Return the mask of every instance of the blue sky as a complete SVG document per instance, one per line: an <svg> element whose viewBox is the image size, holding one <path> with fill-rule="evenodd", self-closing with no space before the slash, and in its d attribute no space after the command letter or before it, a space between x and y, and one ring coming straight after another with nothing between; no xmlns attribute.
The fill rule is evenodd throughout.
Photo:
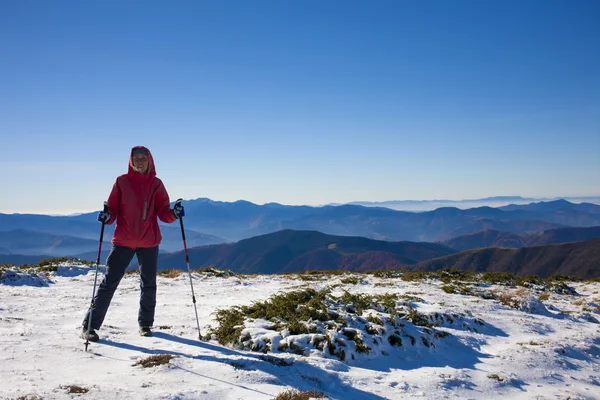
<svg viewBox="0 0 600 400"><path fill-rule="evenodd" d="M67 213L100 209L117 175L125 172L130 147L146 144L154 154L158 173L173 199L206 197L223 201L248 200L260 204L267 202L317 205L334 202L416 199L461 199L503 195L539 197L600 195L600 23L600 2L596 1L260 1L95 2L47 1L0 1L0 188L0 212Z"/></svg>

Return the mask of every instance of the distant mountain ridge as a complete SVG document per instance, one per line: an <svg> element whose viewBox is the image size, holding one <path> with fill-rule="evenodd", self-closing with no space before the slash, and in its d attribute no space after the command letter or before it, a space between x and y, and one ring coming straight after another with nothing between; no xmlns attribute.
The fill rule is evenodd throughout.
<svg viewBox="0 0 600 400"><path fill-rule="evenodd" d="M420 262L410 269L417 271L434 271L445 268L470 271L505 272L510 272L520 276L535 275L542 277L553 275L565 275L583 278L600 278L600 238L585 241L541 246L525 247L517 249L499 248L492 247L480 249L463 251L452 255Z"/></svg>
<svg viewBox="0 0 600 400"><path fill-rule="evenodd" d="M189 250L189 254L195 268L210 266L229 269L242 273L270 273L293 272L315 269L322 270L344 269L355 271L362 271L374 269L399 269L430 258L453 254L455 251L444 246L431 243L389 242L357 237L329 235L314 231L303 231L283 230L277 232L242 240L235 243L196 247ZM183 253L160 255L159 264L161 269L171 268L182 269Z"/></svg>
<svg viewBox="0 0 600 400"><path fill-rule="evenodd" d="M575 203L581 203L585 202L590 203L600 204L600 196L565 197L545 198L527 198L519 196L496 196L476 199L454 200L441 199L429 200L401 200L375 201L355 201L344 204L353 205L358 205L370 207L384 207L402 211L408 211L417 212L430 211L442 207L453 207L465 209L483 206L498 207L513 205L520 205L538 202L550 202L558 200L566 200ZM337 203L329 205L342 205L341 203Z"/></svg>
<svg viewBox="0 0 600 400"><path fill-rule="evenodd" d="M600 238L600 226L595 227L577 228L563 228L548 230L532 234L516 234L495 230L488 230L462 235L440 243L459 251L478 248L492 247L517 248L578 241Z"/></svg>
<svg viewBox="0 0 600 400"><path fill-rule="evenodd" d="M507 211L523 210L526 211L554 211L571 208L572 203L564 199L559 199L559 200L547 202L540 202L525 204L510 204L506 206L498 207L500 210ZM584 202L577 204L577 209L580 211L592 214L600 214L600 205L591 203Z"/></svg>
<svg viewBox="0 0 600 400"><path fill-rule="evenodd" d="M95 212L81 215L68 217L49 216L30 214L26 215L14 214L0 214L0 245L14 254L35 254L36 250L42 251L41 247L47 245L52 248L45 254L70 255L87 252L98 246L101 225L96 221ZM183 248L181 230L176 224L169 225L161 224L161 232L163 239L161 243L161 248L166 251L175 251ZM227 242L222 238L190 229L186 229L186 238L189 246L220 243ZM110 242L114 233L115 225L105 225L105 241Z"/></svg>
<svg viewBox="0 0 600 400"><path fill-rule="evenodd" d="M0 231L0 243L2 243L3 249L0 254L10 254L33 255L45 254L49 256L65 256L93 250L98 248L98 240L87 239L64 235L57 235L22 229L7 231ZM105 243L109 244L110 237Z"/></svg>
<svg viewBox="0 0 600 400"><path fill-rule="evenodd" d="M444 207L431 211L417 213L394 210L382 207L368 207L353 205L314 207L306 206L288 206L275 203L270 203L260 206L246 201L222 202L202 198L184 201L186 212L185 222L188 247L237 241L286 229L318 231L326 234L342 236L357 236L387 241L439 242L470 233L487 230L502 231L517 234L531 234L556 228L600 226L600 215L594 205L589 203L577 204L562 200L529 207L514 206L506 209L487 207L478 207L465 210L453 207ZM38 215L0 214L0 232L22 230L57 236L68 236L79 246L68 250L78 254L89 252L91 243L74 239L98 240L99 228L95 212L67 217ZM162 251L177 251L183 248L179 226L161 224L163 239L161 246ZM30 254L38 245L39 239L33 239L34 234L22 234L21 246L7 246L0 241L0 246L15 254ZM106 227L105 238L110 239L114 231L114 225ZM52 247L58 252L64 247ZM52 241L48 238L41 241Z"/></svg>
<svg viewBox="0 0 600 400"><path fill-rule="evenodd" d="M335 235L351 235L383 240L432 241L444 240L463 234L488 229L495 229L518 233L529 233L569 226L593 226L600 225L600 214L592 214L579 210L579 204L569 203L568 207L553 211L531 211L523 210L505 211L489 207L481 207L464 210L446 207L427 212L419 213L397 211L385 208L356 206L349 205L316 207L300 206L285 206L272 203L261 206L252 203L241 201L232 203L214 202L207 199L198 199L185 202L187 216L186 222L189 227L234 241L284 229L305 230L314 230Z"/></svg>

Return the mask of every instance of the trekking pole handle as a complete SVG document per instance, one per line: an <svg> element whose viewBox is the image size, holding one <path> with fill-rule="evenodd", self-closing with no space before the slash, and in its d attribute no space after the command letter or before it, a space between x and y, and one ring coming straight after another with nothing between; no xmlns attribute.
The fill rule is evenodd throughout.
<svg viewBox="0 0 600 400"><path fill-rule="evenodd" d="M180 216L178 218L180 221L181 230L182 234L182 237L184 241L186 240L185 235L183 224L183 218L184 217ZM181 205L181 203L183 200L184 199L180 198L175 202L175 207L178 207L176 206Z"/></svg>
<svg viewBox="0 0 600 400"><path fill-rule="evenodd" d="M98 253L96 262L97 266L100 262L101 253L102 245L104 234L104 230L106 223L105 221L102 222L101 231L99 245ZM105 201L103 205L103 212L108 212L108 203Z"/></svg>
<svg viewBox="0 0 600 400"><path fill-rule="evenodd" d="M184 226L183 221L183 217L181 216L179 217L178 217L180 224L183 242L185 255L186 259L186 262L189 262L189 257L188 253L186 240ZM183 200L181 197L180 199L176 200L175 205L175 206L180 205Z"/></svg>

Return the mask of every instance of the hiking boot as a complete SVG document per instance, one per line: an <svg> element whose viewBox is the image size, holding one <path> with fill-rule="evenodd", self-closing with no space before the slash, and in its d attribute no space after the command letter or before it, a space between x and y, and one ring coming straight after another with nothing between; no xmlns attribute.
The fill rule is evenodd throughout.
<svg viewBox="0 0 600 400"><path fill-rule="evenodd" d="M152 336L152 332L150 328L151 327L140 327L139 330L140 335L143 336L148 337Z"/></svg>
<svg viewBox="0 0 600 400"><path fill-rule="evenodd" d="M99 341L99 337L97 333L96 333L94 329L92 329L88 332L86 328L84 327L82 330L81 337L91 342L97 342Z"/></svg>

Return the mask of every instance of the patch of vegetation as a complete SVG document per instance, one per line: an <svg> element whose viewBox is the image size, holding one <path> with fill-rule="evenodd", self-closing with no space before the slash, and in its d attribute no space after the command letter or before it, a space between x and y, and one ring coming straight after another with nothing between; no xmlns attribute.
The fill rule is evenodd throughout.
<svg viewBox="0 0 600 400"><path fill-rule="evenodd" d="M425 302L424 299L421 298L410 294L403 294L399 296L401 297L400 298L406 301L419 303L423 303Z"/></svg>
<svg viewBox="0 0 600 400"><path fill-rule="evenodd" d="M59 264L66 264L83 265L92 266L96 263L92 261L83 260L78 258L68 257L59 257L57 258L52 258L40 260L37 264L41 267L51 266L55 266Z"/></svg>
<svg viewBox="0 0 600 400"><path fill-rule="evenodd" d="M467 286L463 284L445 284L447 285L442 285L441 288L444 292L451 294L467 295L472 296L477 296L478 294L473 291L472 288Z"/></svg>
<svg viewBox="0 0 600 400"><path fill-rule="evenodd" d="M375 277L385 279L396 278L402 275L399 271L387 270L376 270L374 271L370 271L366 273L372 275Z"/></svg>
<svg viewBox="0 0 600 400"><path fill-rule="evenodd" d="M377 317L372 314L369 314L365 319L369 322L370 322L377 325L384 325L383 320L382 322L381 318Z"/></svg>
<svg viewBox="0 0 600 400"><path fill-rule="evenodd" d="M208 336L215 335L217 341L222 344L233 343L238 343L240 335L244 327L244 312L238 307L231 307L233 308L218 310L216 313L216 318L219 323L218 327L215 329L209 329Z"/></svg>
<svg viewBox="0 0 600 400"><path fill-rule="evenodd" d="M67 391L67 393L72 394L83 394L89 392L89 388L82 387L75 385L61 385L60 388Z"/></svg>
<svg viewBox="0 0 600 400"><path fill-rule="evenodd" d="M208 266L210 267L206 267L200 268L194 271L195 272L206 275L211 276L222 278L226 278L236 276L234 272L229 269L223 270L218 268L214 266Z"/></svg>
<svg viewBox="0 0 600 400"><path fill-rule="evenodd" d="M311 275L324 275L328 276L335 275L341 275L346 274L349 272L346 270L339 269L335 270L307 270L303 272L304 274Z"/></svg>
<svg viewBox="0 0 600 400"><path fill-rule="evenodd" d="M559 281L557 282L549 282L548 289L554 292L554 293L566 295L578 295L578 294L575 289L568 285L563 281Z"/></svg>
<svg viewBox="0 0 600 400"><path fill-rule="evenodd" d="M485 272L480 276L480 280L487 283L492 284L502 285L515 286L521 283L521 278L517 276L512 273L506 272Z"/></svg>
<svg viewBox="0 0 600 400"><path fill-rule="evenodd" d="M320 280L320 278L316 276L310 275L299 275L298 278L303 281L315 281Z"/></svg>
<svg viewBox="0 0 600 400"><path fill-rule="evenodd" d="M415 309L411 307L409 307L408 312L404 317L404 319L411 322L415 325L417 326L432 327L433 325L427 316L421 313L420 313Z"/></svg>
<svg viewBox="0 0 600 400"><path fill-rule="evenodd" d="M137 366L139 365L145 368L155 367L156 366L168 364L174 356L167 354L163 354L161 355L153 355L144 359L138 361L132 366Z"/></svg>
<svg viewBox="0 0 600 400"><path fill-rule="evenodd" d="M523 346L525 345L538 346L544 345L545 344L541 342L537 342L533 340L532 340L528 342L519 342L516 344Z"/></svg>
<svg viewBox="0 0 600 400"><path fill-rule="evenodd" d="M290 322L302 320L305 321L310 319L314 320L325 321L329 319L325 303L330 290L326 289L317 292L317 291L311 288L300 291L295 291L273 296L269 300L262 302L257 302L249 306L244 306L241 309L245 315L251 318L263 318L269 320L277 318Z"/></svg>
<svg viewBox="0 0 600 400"><path fill-rule="evenodd" d="M292 360L286 360L282 358L278 357L265 355L262 355L258 358L264 361L268 362L274 365L284 367L292 365L294 361Z"/></svg>
<svg viewBox="0 0 600 400"><path fill-rule="evenodd" d="M439 280L447 284L455 281L472 282L476 279L476 274L472 272L459 270L449 269L440 269L436 274Z"/></svg>
<svg viewBox="0 0 600 400"><path fill-rule="evenodd" d="M168 278L176 278L184 274L184 270L172 269L165 269L159 271L157 275Z"/></svg>
<svg viewBox="0 0 600 400"><path fill-rule="evenodd" d="M491 374L487 375L488 378L496 380L499 382L503 382L504 380L504 378L502 378L497 374Z"/></svg>
<svg viewBox="0 0 600 400"><path fill-rule="evenodd" d="M411 344L435 348L434 341L449 336L447 332L438 332L436 326L447 321L454 323L455 319L449 315L438 313L435 325L431 315L421 313L398 299L398 295L393 293L373 295L343 291L339 297L332 295L330 287L318 291L310 288L275 295L264 301L247 306L238 306L216 312L217 328L209 327L209 338L213 338L223 344L265 353L270 351L287 352L306 356L312 348L335 356L343 361L350 358L354 359L359 353L369 353L373 351L372 347L389 343L393 346L401 346L405 337L409 338ZM258 323L261 328L266 328L271 333L252 334L252 323ZM271 350L271 339L278 337L278 345ZM461 316L455 315L456 321L461 320ZM244 332L247 327L251 329Z"/></svg>
<svg viewBox="0 0 600 400"><path fill-rule="evenodd" d="M549 299L550 295L548 292L543 292L538 296L538 300L543 301L545 301Z"/></svg>
<svg viewBox="0 0 600 400"><path fill-rule="evenodd" d="M373 297L359 293L351 293L345 290L343 294L340 298L339 301L345 304L347 311L355 314L362 315L362 311L370 307L372 299Z"/></svg>
<svg viewBox="0 0 600 400"><path fill-rule="evenodd" d="M403 272L400 277L404 281L420 281L425 280L434 276L432 273L422 272Z"/></svg>
<svg viewBox="0 0 600 400"><path fill-rule="evenodd" d="M519 309L522 303L527 299L528 295L527 289L522 288L515 290L507 290L496 292L496 298L500 303L512 308Z"/></svg>
<svg viewBox="0 0 600 400"><path fill-rule="evenodd" d="M393 334L388 337L388 342L393 346L402 346L402 341L401 337L395 334Z"/></svg>
<svg viewBox="0 0 600 400"><path fill-rule="evenodd" d="M371 351L371 348L366 345L360 336L359 332L357 330L344 328L341 332L344 336L350 340L355 342L355 344L357 352L362 353L367 353Z"/></svg>
<svg viewBox="0 0 600 400"><path fill-rule="evenodd" d="M360 283L361 283L361 281L359 277L355 276L350 276L352 277L343 278L341 281L341 283L346 284L351 284L356 285Z"/></svg>
<svg viewBox="0 0 600 400"><path fill-rule="evenodd" d="M311 391L301 391L294 389L280 393L274 400L303 400L320 399L324 399L326 398L324 394L315 390Z"/></svg>
<svg viewBox="0 0 600 400"><path fill-rule="evenodd" d="M553 275L546 278L546 282L563 282L568 281L577 282L586 281L586 280L575 276L561 275Z"/></svg>

